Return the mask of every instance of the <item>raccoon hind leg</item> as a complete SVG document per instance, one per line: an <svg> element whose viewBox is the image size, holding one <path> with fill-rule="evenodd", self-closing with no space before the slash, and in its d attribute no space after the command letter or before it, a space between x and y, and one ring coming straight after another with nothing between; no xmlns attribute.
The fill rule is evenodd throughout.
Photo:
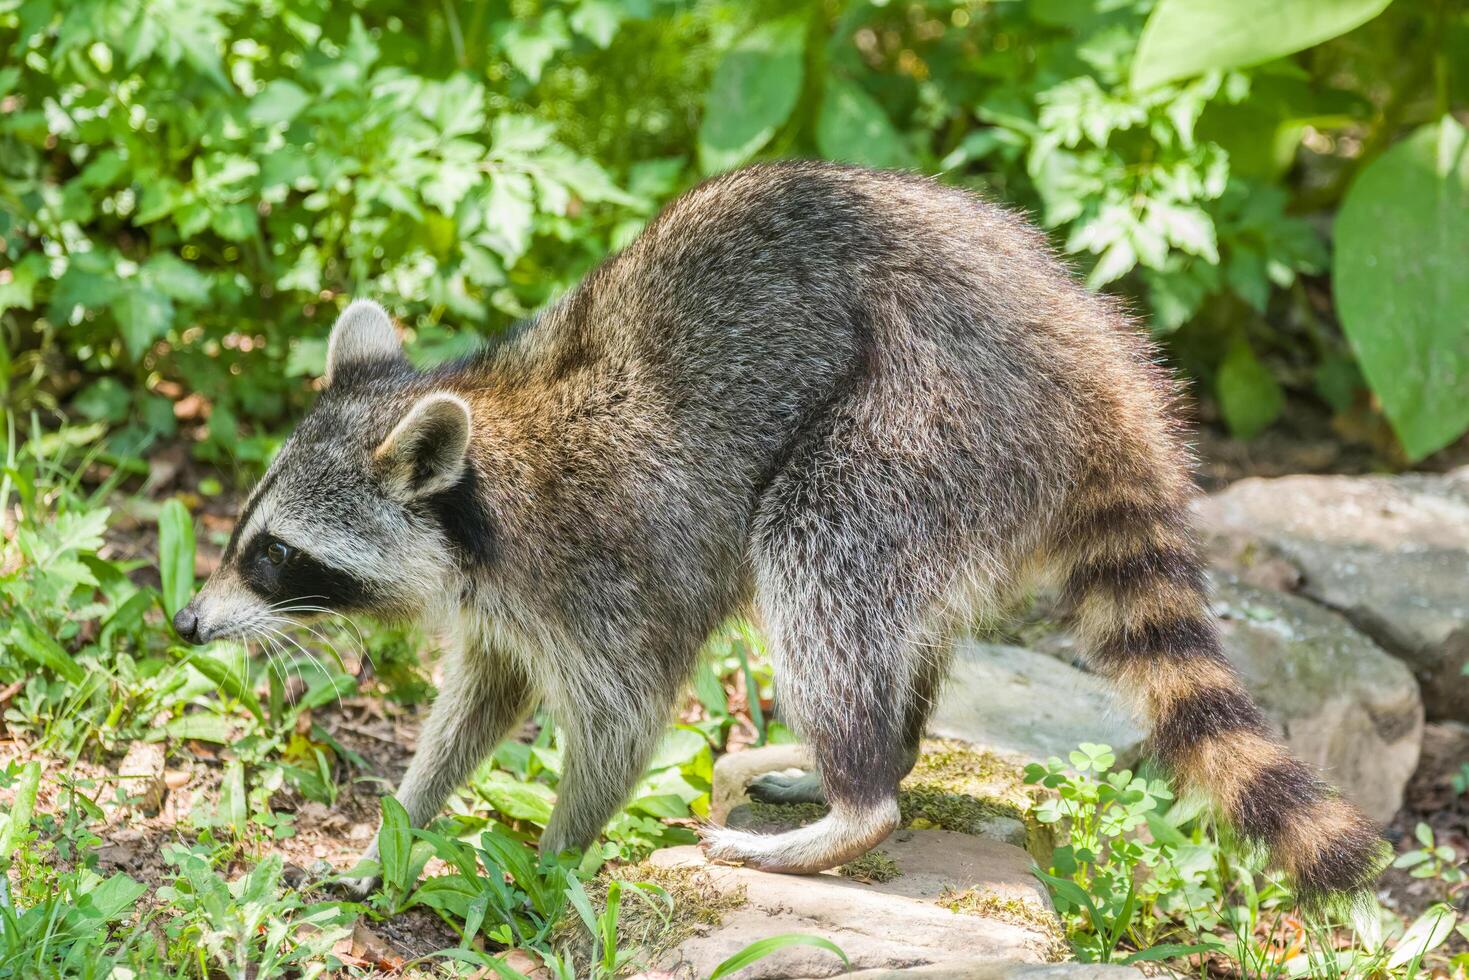
<svg viewBox="0 0 1469 980"><path fill-rule="evenodd" d="M905 718L904 763L901 768L904 777L912 770L920 754L922 738L946 673L952 649L950 642L945 643L922 658L913 680ZM747 787L747 794L757 801L781 805L812 803L826 806L827 800L819 771L812 769L769 772L756 777Z"/></svg>
<svg viewBox="0 0 1469 980"><path fill-rule="evenodd" d="M813 873L844 863L868 851L899 826L898 784L911 767L932 684L925 664L944 639L938 624L943 589L953 576L953 539L943 532L948 522L940 504L898 463L817 441L808 453L798 455L769 487L759 506L751 548L758 606L777 675L783 716L810 750L829 813L816 822L782 834L764 835L719 828L706 831L706 849L713 858L786 873ZM755 790L787 799L809 791L812 780L769 777Z"/></svg>

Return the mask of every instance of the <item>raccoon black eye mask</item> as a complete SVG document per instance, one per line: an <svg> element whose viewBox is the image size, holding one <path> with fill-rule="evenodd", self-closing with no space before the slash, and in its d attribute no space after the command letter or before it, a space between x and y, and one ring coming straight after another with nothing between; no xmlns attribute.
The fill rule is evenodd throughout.
<svg viewBox="0 0 1469 980"><path fill-rule="evenodd" d="M1367 886L1385 849L1373 825L1281 746L1222 654L1188 517L1192 467L1174 407L1175 388L1144 337L1113 302L1081 289L1026 221L968 193L911 175L794 161L754 167L711 179L668 206L634 242L513 335L458 362L423 373L410 366L386 312L368 301L349 305L329 334L325 387L254 493L231 550L179 623L189 638L237 635L282 598L321 595L323 605L374 615L412 615L445 640L444 681L397 797L420 826L537 701L557 715L565 756L557 803L540 845L550 851L591 844L640 778L706 637L727 616L751 612L767 635L785 719L809 746L814 770L801 778L763 777L750 791L767 799L823 801L831 810L817 823L772 836L712 827L704 837L711 857L789 873L812 873L856 858L900 825L896 786L911 767L957 635L1041 578L1060 587L1090 665L1129 695L1153 729L1152 750L1183 791L1204 794L1240 835L1264 846L1309 902Z"/></svg>
<svg viewBox="0 0 1469 980"><path fill-rule="evenodd" d="M265 532L256 535L242 550L241 577L245 585L265 602L275 605L294 602L318 604L334 611L347 612L374 608L378 599L376 587L344 570L330 567L315 558L305 550L289 545Z"/></svg>

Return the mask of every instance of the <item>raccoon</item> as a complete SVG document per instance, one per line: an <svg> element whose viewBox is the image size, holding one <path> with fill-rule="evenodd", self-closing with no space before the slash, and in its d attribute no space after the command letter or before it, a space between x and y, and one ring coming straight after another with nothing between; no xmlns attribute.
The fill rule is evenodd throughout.
<svg viewBox="0 0 1469 980"><path fill-rule="evenodd" d="M711 858L779 872L813 873L859 857L900 825L897 786L911 767L959 632L1041 582L1059 587L1094 670L1113 680L1152 724L1152 750L1184 789L1207 794L1241 836L1265 846L1307 899L1361 889L1378 871L1384 843L1370 822L1281 746L1220 651L1199 551L1190 532L1191 460L1175 413L1176 386L1117 303L1083 290L1024 219L967 192L916 176L807 161L748 167L707 181L670 204L630 246L592 271L581 285L505 339L449 366L415 371L382 307L351 303L330 332L324 389L246 503L219 567L174 624L186 641L244 636L325 611L422 621L447 635L444 682L397 795L416 825L432 819L455 788L537 702L549 707L564 737L564 773L542 848L551 852L591 844L639 779L705 638L730 614L751 611L769 639L782 716L810 747L815 769L803 777L766 776L750 789L768 800L825 802L829 814L804 828L770 836L709 827L703 843Z"/></svg>

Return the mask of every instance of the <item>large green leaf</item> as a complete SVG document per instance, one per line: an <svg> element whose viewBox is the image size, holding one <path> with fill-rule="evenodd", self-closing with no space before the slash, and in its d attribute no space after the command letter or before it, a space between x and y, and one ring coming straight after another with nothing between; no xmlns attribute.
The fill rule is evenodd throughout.
<svg viewBox="0 0 1469 980"><path fill-rule="evenodd" d="M766 144L795 108L802 86L805 25L801 19L789 18L766 23L747 34L721 59L705 98L705 110L698 136L698 154L701 167L707 174L729 169L747 161Z"/></svg>
<svg viewBox="0 0 1469 980"><path fill-rule="evenodd" d="M1469 133L1447 115L1440 122L1424 126L1367 166L1354 182L1336 219L1333 287L1344 330L1357 355L1362 371L1409 456L1417 460L1452 442L1469 428L1469 257Z"/></svg>
<svg viewBox="0 0 1469 980"><path fill-rule="evenodd" d="M1131 86L1137 91L1208 71L1255 65L1315 45L1361 25L1384 10L1392 0L1174 0L1160 0L1149 18L1140 39L1131 74Z"/></svg>
<svg viewBox="0 0 1469 980"><path fill-rule="evenodd" d="M830 159L882 168L898 168L912 165L911 154L881 106L856 83L834 76L827 81L816 129L817 144L822 155Z"/></svg>

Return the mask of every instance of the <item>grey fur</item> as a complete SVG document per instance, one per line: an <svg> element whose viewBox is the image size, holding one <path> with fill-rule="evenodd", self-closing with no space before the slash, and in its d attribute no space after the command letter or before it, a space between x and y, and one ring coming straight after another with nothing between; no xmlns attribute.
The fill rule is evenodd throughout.
<svg viewBox="0 0 1469 980"><path fill-rule="evenodd" d="M766 630L785 718L811 746L831 816L801 831L772 837L712 831L711 854L784 871L816 871L860 854L897 826L896 785L911 765L957 629L1006 602L1064 546L1059 528L1098 484L1183 485L1188 481L1168 416L1169 382L1150 366L1151 351L1107 301L1081 290L1024 220L969 194L922 178L817 163L757 166L711 180L670 205L633 244L507 341L440 371L411 371L372 317L347 316L333 333L331 384L266 476L249 520L371 586L366 612L412 617L444 629L452 645L443 687L399 795L416 823L431 819L454 788L538 698L551 708L565 736L565 772L544 848L588 845L638 780L704 639L727 615L753 609ZM404 417L446 396L466 406L474 421L462 479L427 506L374 467L383 442ZM241 631L260 606L240 583L239 557L211 580L197 606L208 636ZM443 465L430 438L392 472ZM762 789L813 796L811 782Z"/></svg>

